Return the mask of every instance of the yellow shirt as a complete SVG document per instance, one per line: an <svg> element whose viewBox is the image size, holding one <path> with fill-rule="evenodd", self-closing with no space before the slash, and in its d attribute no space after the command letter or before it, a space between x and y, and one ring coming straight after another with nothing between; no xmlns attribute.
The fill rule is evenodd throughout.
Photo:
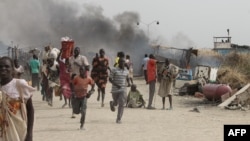
<svg viewBox="0 0 250 141"><path fill-rule="evenodd" d="M118 61L119 61L119 57L117 57L116 56L115 61L114 67L118 67L119 66Z"/></svg>

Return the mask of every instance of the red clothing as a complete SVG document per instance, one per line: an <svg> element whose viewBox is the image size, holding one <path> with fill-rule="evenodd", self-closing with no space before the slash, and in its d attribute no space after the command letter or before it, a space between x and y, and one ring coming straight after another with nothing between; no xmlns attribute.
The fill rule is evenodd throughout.
<svg viewBox="0 0 250 141"><path fill-rule="evenodd" d="M71 96L70 81L70 73L69 73L67 68L64 62L60 61L58 62L59 64L60 73L59 76L60 80L60 84L63 90L62 92L63 94L66 98L70 98Z"/></svg>
<svg viewBox="0 0 250 141"><path fill-rule="evenodd" d="M58 62L59 64L60 73L59 76L60 80L60 84L63 85L66 83L68 83L66 84L70 83L70 73L68 72L68 68L66 66L64 62L60 61Z"/></svg>
<svg viewBox="0 0 250 141"><path fill-rule="evenodd" d="M156 67L156 60L154 59L149 59L147 63L147 72L148 82L152 81L156 81L156 72L157 74L156 70L157 72Z"/></svg>
<svg viewBox="0 0 250 141"><path fill-rule="evenodd" d="M75 95L77 98L81 98L86 96L87 95L88 85L94 85L94 81L89 77L83 78L79 76L77 76L73 79L73 83Z"/></svg>
<svg viewBox="0 0 250 141"><path fill-rule="evenodd" d="M91 72L91 76L93 80L94 80L98 87L99 88L105 88L107 83L108 77L108 72L109 62L108 58L104 57L103 58L101 57L97 57L99 58L94 58L92 63L93 67L92 71Z"/></svg>

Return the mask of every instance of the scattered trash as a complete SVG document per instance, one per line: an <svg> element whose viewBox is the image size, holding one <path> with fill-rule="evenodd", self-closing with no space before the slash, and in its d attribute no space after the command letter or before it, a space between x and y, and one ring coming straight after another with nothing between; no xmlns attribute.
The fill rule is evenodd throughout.
<svg viewBox="0 0 250 141"><path fill-rule="evenodd" d="M191 112L195 112L200 113L200 110L196 107L195 107L191 110L189 111Z"/></svg>
<svg viewBox="0 0 250 141"><path fill-rule="evenodd" d="M250 104L250 83L249 83L246 85L229 98L219 105L217 106L222 107L224 107L226 109L235 110L239 110L239 109L243 111L249 110Z"/></svg>

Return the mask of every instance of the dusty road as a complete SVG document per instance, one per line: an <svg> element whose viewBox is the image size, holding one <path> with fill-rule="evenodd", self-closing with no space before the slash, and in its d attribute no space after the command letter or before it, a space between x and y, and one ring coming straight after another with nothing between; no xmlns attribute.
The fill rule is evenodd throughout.
<svg viewBox="0 0 250 141"><path fill-rule="evenodd" d="M174 109L170 111L168 110L161 110L161 98L156 94L154 103L157 110L148 110L143 108L139 109L133 109L125 108L122 124L115 124L116 112L111 112L108 104L111 99L110 88L110 83L107 87L107 92L105 100L105 107L101 107L101 103L96 100L97 96L97 93L93 94L88 101L88 106L85 126L86 130L79 130L80 122L80 115L77 115L75 119L71 119L71 110L69 107L61 108L63 101L59 101L59 97L54 97L54 104L51 108L46 102L42 101L42 98L39 92L34 93L33 100L35 111L34 141L104 141L166 141L223 141L223 126L226 124L250 124L250 111L230 110L221 109L215 106L215 104L189 96L183 96L173 95L173 103ZM143 95L147 103L148 100L148 85L146 85L143 79L139 78L135 79L135 83ZM201 113L195 112L190 112L194 107L198 107Z"/></svg>

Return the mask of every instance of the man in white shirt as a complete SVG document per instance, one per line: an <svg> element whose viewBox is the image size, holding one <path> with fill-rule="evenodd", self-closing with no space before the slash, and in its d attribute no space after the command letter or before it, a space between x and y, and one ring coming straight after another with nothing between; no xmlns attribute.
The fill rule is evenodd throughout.
<svg viewBox="0 0 250 141"><path fill-rule="evenodd" d="M71 70L71 76L74 75L79 75L79 69L81 66L85 66L86 70L89 71L89 63L86 57L82 55L80 55L80 48L78 47L77 46L74 50L74 56L72 56L69 58L70 68L71 66L70 70L71 68L70 72Z"/></svg>
<svg viewBox="0 0 250 141"><path fill-rule="evenodd" d="M24 69L22 65L20 65L17 59L14 59L14 64L15 74L15 78L19 78L20 79L22 74L24 73Z"/></svg>
<svg viewBox="0 0 250 141"><path fill-rule="evenodd" d="M74 55L69 58L70 70L71 75L71 79L73 80L75 76L80 74L79 70L80 68L80 67L84 66L86 69L86 73L88 73L89 69L89 63L86 57L82 55L80 55L80 49L79 47L75 47L74 51ZM75 118L75 116L73 112L72 113L72 117L70 118ZM71 90L74 94L74 90L72 89Z"/></svg>
<svg viewBox="0 0 250 141"><path fill-rule="evenodd" d="M148 55L146 53L144 59L143 57L142 67L144 75L144 78L146 82L146 84L148 84L147 79L147 63L149 59Z"/></svg>

